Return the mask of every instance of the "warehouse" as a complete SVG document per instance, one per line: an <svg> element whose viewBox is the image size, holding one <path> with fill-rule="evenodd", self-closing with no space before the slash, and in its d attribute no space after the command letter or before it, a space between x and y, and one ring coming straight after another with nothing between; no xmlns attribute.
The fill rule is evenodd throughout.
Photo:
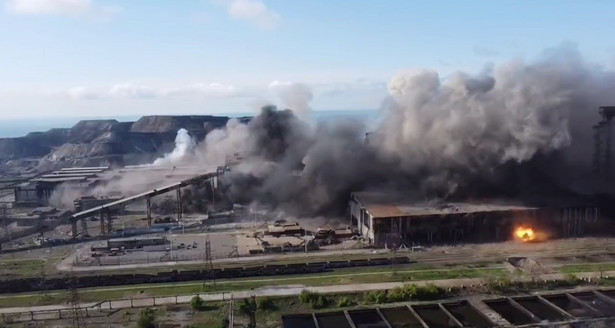
<svg viewBox="0 0 615 328"><path fill-rule="evenodd" d="M447 243L482 242L505 241L514 237L515 229L524 226L543 232L550 237L565 237L578 236L591 231L592 225L598 222L600 212L597 207L585 206L570 208L557 208L537 207L501 202L463 203L427 202L412 202L399 195L369 192L356 192L351 194L349 205L349 213L352 224L369 244L378 247L393 247Z"/></svg>
<svg viewBox="0 0 615 328"><path fill-rule="evenodd" d="M74 190L90 188L96 184L100 180L102 175L110 168L107 167L75 167L71 168L66 168L47 174L42 175L22 184L15 186L14 191L15 204L22 206L38 206L48 204L49 199L55 190L61 185L70 185Z"/></svg>

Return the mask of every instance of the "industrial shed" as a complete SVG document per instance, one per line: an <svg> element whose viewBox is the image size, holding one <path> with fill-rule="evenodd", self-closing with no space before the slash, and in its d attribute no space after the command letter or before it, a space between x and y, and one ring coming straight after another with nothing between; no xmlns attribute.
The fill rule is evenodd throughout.
<svg viewBox="0 0 615 328"><path fill-rule="evenodd" d="M547 232L550 237L571 236L578 236L590 231L600 217L599 208L592 206L581 206L561 208L553 207L529 206L505 202L458 202L452 203L436 201L428 202L418 202L405 199L403 195L371 192L353 192L349 201L349 214L352 224L371 245L378 247L392 247L449 243L480 242L502 241L512 239L515 228L521 225L529 225L541 231Z"/></svg>

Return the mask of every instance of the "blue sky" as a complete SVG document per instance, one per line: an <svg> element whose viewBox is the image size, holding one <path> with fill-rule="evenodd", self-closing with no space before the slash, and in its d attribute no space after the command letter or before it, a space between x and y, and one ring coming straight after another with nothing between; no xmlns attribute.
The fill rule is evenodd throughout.
<svg viewBox="0 0 615 328"><path fill-rule="evenodd" d="M615 26L615 1L432 1L316 0L302 1L280 0L190 0L175 1L151 0L0 0L0 120L33 117L108 116L123 115L248 112L266 102L280 103L280 92L294 83L303 83L312 90L311 107L322 110L361 109L377 108L387 93L387 81L398 72L417 67L437 70L443 78L457 70L477 72L488 63L498 64L513 59L533 60L543 49L574 41L588 60L610 68L615 66L615 40L610 35Z"/></svg>

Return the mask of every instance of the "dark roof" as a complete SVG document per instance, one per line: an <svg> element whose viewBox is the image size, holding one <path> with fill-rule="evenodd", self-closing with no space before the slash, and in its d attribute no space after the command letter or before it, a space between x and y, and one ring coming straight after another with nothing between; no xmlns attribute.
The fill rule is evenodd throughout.
<svg viewBox="0 0 615 328"><path fill-rule="evenodd" d="M352 195L367 211L373 218L386 218L416 216L422 216L441 215L471 213L509 211L513 211L534 210L539 207L530 207L522 205L492 201L480 202L444 202L440 201L424 202L413 201L403 197L403 195L371 192L355 192Z"/></svg>

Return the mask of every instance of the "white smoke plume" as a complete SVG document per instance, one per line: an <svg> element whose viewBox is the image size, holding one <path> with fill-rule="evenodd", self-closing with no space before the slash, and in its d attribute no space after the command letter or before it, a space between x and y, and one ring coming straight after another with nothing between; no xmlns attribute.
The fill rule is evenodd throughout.
<svg viewBox="0 0 615 328"><path fill-rule="evenodd" d="M186 129L181 128L177 133L175 140L175 147L172 152L166 154L162 157L155 160L151 165L158 166L166 166L175 165L181 162L186 160L186 157L192 154L196 146L196 143L191 137Z"/></svg>
<svg viewBox="0 0 615 328"><path fill-rule="evenodd" d="M309 104L313 97L313 93L311 89L308 85L302 83L288 82L281 82L276 80L269 84L269 89L275 93L279 97L282 102L282 104L285 108L292 109L296 115L303 119L311 119L312 110Z"/></svg>

